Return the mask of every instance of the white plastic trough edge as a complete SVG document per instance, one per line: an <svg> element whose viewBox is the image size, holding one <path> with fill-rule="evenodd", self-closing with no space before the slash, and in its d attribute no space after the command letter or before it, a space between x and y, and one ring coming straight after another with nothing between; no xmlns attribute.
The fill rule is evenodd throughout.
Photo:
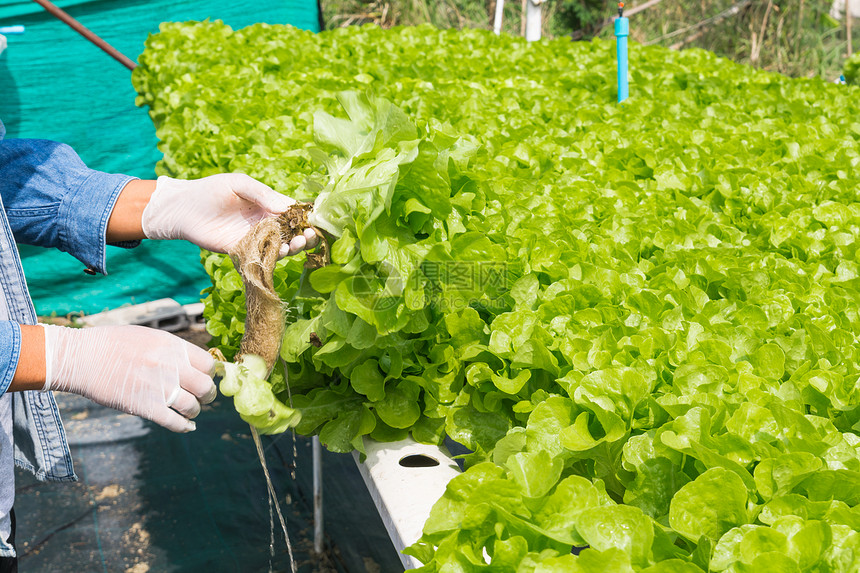
<svg viewBox="0 0 860 573"><path fill-rule="evenodd" d="M355 461L405 569L419 568L422 564L413 557L403 554L402 550L417 541L421 536L423 527L433 505L443 494L449 481L461 472L447 451L440 447L418 443L410 438L398 442L381 443L365 438L366 460L362 463L357 452L352 452ZM421 455L437 460L440 464L432 467L405 467L400 463L405 457Z"/></svg>

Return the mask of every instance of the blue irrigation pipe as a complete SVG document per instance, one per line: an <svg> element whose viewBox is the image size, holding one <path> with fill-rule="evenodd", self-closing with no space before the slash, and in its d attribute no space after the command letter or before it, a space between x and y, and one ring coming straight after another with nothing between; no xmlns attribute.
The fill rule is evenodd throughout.
<svg viewBox="0 0 860 573"><path fill-rule="evenodd" d="M628 18L623 17L623 3L619 3L619 16L615 21L615 34L617 41L617 101L620 103L627 99L629 94L628 83L628 52L627 39L629 32L629 23Z"/></svg>
<svg viewBox="0 0 860 573"><path fill-rule="evenodd" d="M627 38L629 31L629 27L628 18L620 17L615 20L615 33L617 40L617 81L618 89L617 94L618 102L620 103L627 99L629 94L628 77L628 53Z"/></svg>

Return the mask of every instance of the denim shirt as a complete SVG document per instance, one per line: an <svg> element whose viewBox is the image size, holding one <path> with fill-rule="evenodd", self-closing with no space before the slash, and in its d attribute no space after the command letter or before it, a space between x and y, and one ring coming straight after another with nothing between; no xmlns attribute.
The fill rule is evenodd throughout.
<svg viewBox="0 0 860 573"><path fill-rule="evenodd" d="M0 398L5 396L18 364L21 342L20 324L36 324L36 314L28 292L15 242L46 247L54 247L73 255L89 268L105 273L106 230L109 218L120 192L133 177L90 170L69 146L51 141L4 139L5 130L0 122L0 286L10 319L0 321ZM59 482L76 480L70 452L56 402L50 392L25 391L11 393L14 459L15 464L34 473L38 479ZM0 556L14 556L14 550L0 538ZM14 496L14 484L0 483L0 489L11 487Z"/></svg>

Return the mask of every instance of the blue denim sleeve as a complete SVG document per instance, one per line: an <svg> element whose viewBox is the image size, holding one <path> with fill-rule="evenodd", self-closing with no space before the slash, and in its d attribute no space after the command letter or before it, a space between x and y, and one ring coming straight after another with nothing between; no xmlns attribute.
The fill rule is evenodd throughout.
<svg viewBox="0 0 860 573"><path fill-rule="evenodd" d="M89 169L69 145L43 140L8 139L0 141L0 191L10 225L16 240L21 243L54 248L70 253L90 268L105 274L105 251L107 223L120 192L133 177L125 175L105 173ZM124 243L119 246L133 246L137 243Z"/></svg>
<svg viewBox="0 0 860 573"><path fill-rule="evenodd" d="M15 373L20 358L21 336L20 326L17 322L11 321L0 321L0 395L2 395L7 391Z"/></svg>

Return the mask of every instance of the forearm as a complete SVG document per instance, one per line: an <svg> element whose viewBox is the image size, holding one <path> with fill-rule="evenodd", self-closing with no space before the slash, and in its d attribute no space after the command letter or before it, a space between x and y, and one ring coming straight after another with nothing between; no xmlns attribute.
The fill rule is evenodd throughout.
<svg viewBox="0 0 860 573"><path fill-rule="evenodd" d="M108 222L106 237L108 243L114 243L124 241L140 240L145 238L141 223L143 211L149 202L156 185L156 180L133 180L126 185L121 192L116 202Z"/></svg>
<svg viewBox="0 0 860 573"><path fill-rule="evenodd" d="M21 325L21 347L19 361L12 381L7 391L39 390L44 386L46 374L46 367L44 330L41 326L27 325Z"/></svg>

